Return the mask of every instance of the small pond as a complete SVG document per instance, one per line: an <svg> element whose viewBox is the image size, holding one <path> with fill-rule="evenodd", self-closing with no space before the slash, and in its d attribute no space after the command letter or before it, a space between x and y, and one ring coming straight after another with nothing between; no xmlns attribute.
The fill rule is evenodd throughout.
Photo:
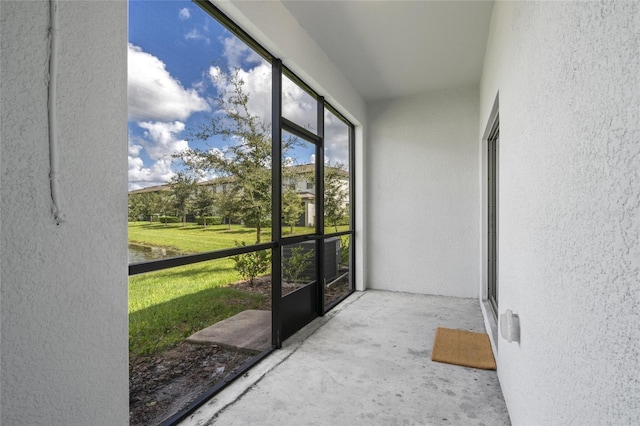
<svg viewBox="0 0 640 426"><path fill-rule="evenodd" d="M161 259L169 257L179 256L179 253L159 247L141 246L142 245L128 244L128 253L129 263L135 263Z"/></svg>

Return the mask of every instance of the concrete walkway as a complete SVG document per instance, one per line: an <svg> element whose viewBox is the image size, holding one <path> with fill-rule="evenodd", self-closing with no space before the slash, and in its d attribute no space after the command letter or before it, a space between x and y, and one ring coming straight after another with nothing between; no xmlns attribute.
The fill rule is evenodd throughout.
<svg viewBox="0 0 640 426"><path fill-rule="evenodd" d="M187 342L205 344L215 344L228 347L260 352L271 347L271 327L272 315L271 311L255 310L246 310L195 333L186 339Z"/></svg>
<svg viewBox="0 0 640 426"><path fill-rule="evenodd" d="M436 327L458 328L473 331L485 331L478 300L417 295L369 290L351 296L323 318L319 318L286 341L282 348L264 360L185 420L182 425L393 425L510 425L507 411L495 371L479 370L433 362L430 358Z"/></svg>

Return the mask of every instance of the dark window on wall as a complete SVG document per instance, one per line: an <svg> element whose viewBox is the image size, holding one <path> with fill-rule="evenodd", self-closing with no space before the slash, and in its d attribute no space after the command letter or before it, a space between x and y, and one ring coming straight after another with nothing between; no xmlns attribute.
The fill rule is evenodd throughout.
<svg viewBox="0 0 640 426"><path fill-rule="evenodd" d="M487 142L487 218L487 228L488 232L487 239L487 293L493 315L497 320L498 312L498 296L499 292L498 288L497 233L498 226L497 215L497 181L498 159L497 153L500 135L499 126L499 120L497 117L495 123Z"/></svg>

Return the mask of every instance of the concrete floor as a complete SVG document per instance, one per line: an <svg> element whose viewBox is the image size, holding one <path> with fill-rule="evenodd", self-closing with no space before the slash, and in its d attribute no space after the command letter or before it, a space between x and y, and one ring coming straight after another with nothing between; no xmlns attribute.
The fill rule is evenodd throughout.
<svg viewBox="0 0 640 426"><path fill-rule="evenodd" d="M368 290L354 294L324 317L316 320L286 341L282 349L272 354L186 419L182 425L405 425L510 425L509 417L495 371L480 370L433 362L429 359L437 326L485 332L478 300L428 296Z"/></svg>

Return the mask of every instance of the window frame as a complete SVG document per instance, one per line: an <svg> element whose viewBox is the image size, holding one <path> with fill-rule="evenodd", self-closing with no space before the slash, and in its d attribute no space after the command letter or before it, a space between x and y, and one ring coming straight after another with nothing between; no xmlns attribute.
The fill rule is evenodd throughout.
<svg viewBox="0 0 640 426"><path fill-rule="evenodd" d="M274 225L280 221L281 213L281 192L282 186L280 149L282 130L298 135L305 139L318 142L316 169L317 182L311 186L319 196L316 196L316 232L319 236L318 247L324 247L324 239L349 235L350 240L349 267L349 291L326 306L324 302L324 285L318 293L318 302L322 316L355 291L355 262L356 258L355 205L355 127L348 119L273 55L208 0L192 0L215 20L241 40L272 65L272 117L272 241L264 243L134 263L128 264L128 275L130 276L199 263L264 250L272 250L272 277L281 277L280 243L282 227ZM325 129L324 116L325 111L329 111L348 126L349 197L349 228L345 231L330 233L324 233L324 148L322 144ZM272 347L251 358L233 374L215 385L179 411L164 421L162 425L170 425L182 420L192 413L235 379L242 376L253 366L280 346L278 331L281 327L280 307L281 293L281 284L275 285L272 278ZM282 75L285 75L316 100L318 104L318 123L322 123L315 133L311 132L282 116ZM317 259L319 271L323 268L323 254L318 254ZM302 235L293 238L304 240L306 236Z"/></svg>

